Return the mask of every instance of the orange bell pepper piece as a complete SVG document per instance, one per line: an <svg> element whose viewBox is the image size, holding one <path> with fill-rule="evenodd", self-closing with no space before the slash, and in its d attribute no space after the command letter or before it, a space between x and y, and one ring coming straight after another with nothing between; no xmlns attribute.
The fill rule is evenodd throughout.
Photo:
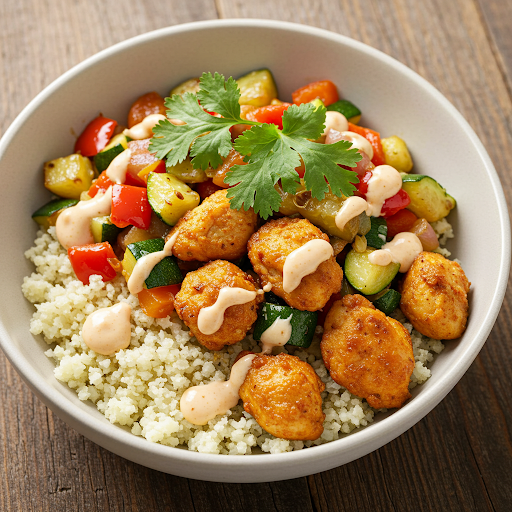
<svg viewBox="0 0 512 512"><path fill-rule="evenodd" d="M174 297L179 290L181 285L173 285L163 286L149 289L145 289L138 293L138 297L141 308L146 315L155 318L164 318L170 315L174 309Z"/></svg>
<svg viewBox="0 0 512 512"><path fill-rule="evenodd" d="M386 164L385 157L381 142L381 138L379 133L373 130L359 126L349 122L349 130L358 134L364 137L369 141L372 146L374 153L372 160L372 162L375 166L382 165Z"/></svg>
<svg viewBox="0 0 512 512"><path fill-rule="evenodd" d="M313 82L293 92L292 97L293 102L297 105L310 102L316 99L319 99L327 106L339 100L337 89L334 83L329 80L323 80L321 81Z"/></svg>

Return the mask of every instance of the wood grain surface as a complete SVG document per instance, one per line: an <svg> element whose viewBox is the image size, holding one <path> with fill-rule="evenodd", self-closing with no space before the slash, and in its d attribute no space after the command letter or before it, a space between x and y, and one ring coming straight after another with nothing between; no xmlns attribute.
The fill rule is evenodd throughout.
<svg viewBox="0 0 512 512"><path fill-rule="evenodd" d="M512 511L512 396L510 384L512 377L512 295L508 293L497 323L480 355L453 391L427 417L397 439L362 459L326 472L294 480L263 484L221 484L183 479L154 471L120 458L90 442L63 423L35 398L1 354L0 360L0 512L10 511L236 511L431 511ZM393 56L422 75L451 100L481 137L498 171L509 202L512 194L512 21L511 0L243 0L125 0L121 2L93 0L0 0L0 136L24 106L42 89L69 68L98 51L127 38L162 27L203 19L244 17L286 20L320 27L358 39Z"/></svg>

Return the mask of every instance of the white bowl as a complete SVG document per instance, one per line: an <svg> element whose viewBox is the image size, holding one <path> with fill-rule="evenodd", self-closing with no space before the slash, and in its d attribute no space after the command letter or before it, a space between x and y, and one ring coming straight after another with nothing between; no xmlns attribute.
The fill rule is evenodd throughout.
<svg viewBox="0 0 512 512"><path fill-rule="evenodd" d="M413 71L377 50L337 34L305 26L262 20L222 20L187 24L151 32L116 45L84 61L51 84L24 109L0 141L0 175L5 186L0 207L4 244L0 274L4 299L0 313L0 343L10 361L38 397L71 427L106 449L148 467L186 477L223 482L260 482L293 478L334 468L371 452L404 432L429 412L453 388L478 354L494 323L504 296L510 264L510 230L506 205L499 179L481 142L464 119L441 94ZM363 108L363 123L387 135L397 134L407 141L415 162L415 172L426 173L439 180L459 202L450 219L457 237L449 247L460 260L472 286L470 296L470 319L463 338L449 342L432 367L432 376L425 384L414 389L413 398L396 412L377 415L374 424L339 440L321 446L277 455L227 456L201 454L148 442L107 421L92 403L79 401L75 392L54 378L54 363L42 353L48 347L42 339L30 335L28 330L33 308L24 298L20 289L23 278L34 270L22 255L35 239L36 227L31 218L32 212L50 197L42 184L42 162L70 153L75 140L73 133L80 133L87 122L99 112L123 120L131 104L141 94L155 89L165 96L173 85L205 71L216 71L235 76L266 66L275 74L281 98L288 99L293 90L313 80L330 79L337 84L343 96Z"/></svg>

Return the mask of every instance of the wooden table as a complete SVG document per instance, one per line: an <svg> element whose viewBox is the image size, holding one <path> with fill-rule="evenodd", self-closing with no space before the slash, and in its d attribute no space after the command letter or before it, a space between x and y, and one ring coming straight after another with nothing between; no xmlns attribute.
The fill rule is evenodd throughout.
<svg viewBox="0 0 512 512"><path fill-rule="evenodd" d="M153 471L125 460L95 445L64 424L36 399L1 354L0 361L0 511L164 511L236 511L435 510L512 510L512 397L510 383L512 379L512 294L508 294L497 322L483 350L461 381L437 408L406 433L374 453L337 469L295 480L263 484L221 484L190 480ZM32 97L61 74L85 58L119 41L154 29L197 20L238 17L271 18L317 26L355 38L388 53L433 83L463 114L483 140L500 175L507 197L512 196L512 0L211 0L125 0L121 2L93 0L0 0L0 135ZM464 168L455 170L464 180ZM476 244L483 234L474 233Z"/></svg>

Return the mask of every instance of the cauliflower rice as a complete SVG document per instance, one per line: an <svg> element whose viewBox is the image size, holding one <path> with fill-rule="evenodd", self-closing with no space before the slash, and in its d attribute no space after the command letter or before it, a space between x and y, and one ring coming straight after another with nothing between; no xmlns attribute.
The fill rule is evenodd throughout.
<svg viewBox="0 0 512 512"><path fill-rule="evenodd" d="M93 276L87 286L76 279L65 249L58 243L53 226L48 232L39 231L34 246L24 254L36 266L36 271L24 279L22 290L25 297L37 307L30 324L30 332L35 335L41 334L51 348L44 353L56 362L55 377L77 391L79 400L91 400L110 422L129 427L132 433L151 441L174 447L183 446L194 451L219 454L250 454L254 450L272 453L282 453L332 441L372 422L376 412L365 401L353 395L331 379L322 361L319 344L322 328L317 328L317 336L309 349L275 349L275 353L280 351L289 352L310 363L327 388L322 394L325 417L323 434L315 441L292 441L276 438L263 430L253 418L238 405L222 416L218 416L201 427L185 420L179 408L180 397L188 387L208 382L228 379L231 366L241 350L262 351L250 335L241 342L217 352L208 351L192 337L176 315L163 319L150 318L140 310L137 297L129 293L124 278L120 276L105 284L99 276ZM97 309L114 305L125 300L132 308L131 346L111 356L103 356L91 350L82 339L81 330L87 316ZM410 389L426 381L431 375L429 365L445 346L439 341L430 339L415 331L398 309L394 317L402 322L411 334L416 367L411 377ZM444 239L453 237L450 223L441 221L435 229Z"/></svg>

